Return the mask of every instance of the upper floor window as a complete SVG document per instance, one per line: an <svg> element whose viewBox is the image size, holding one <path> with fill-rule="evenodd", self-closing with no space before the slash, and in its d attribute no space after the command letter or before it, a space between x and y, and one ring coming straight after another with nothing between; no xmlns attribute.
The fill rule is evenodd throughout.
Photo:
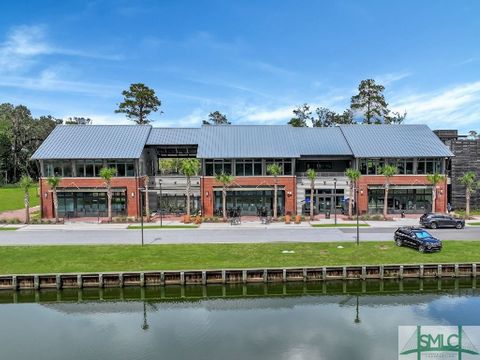
<svg viewBox="0 0 480 360"><path fill-rule="evenodd" d="M261 159L238 159L235 166L236 168L235 175L238 176L261 176L262 174L262 163Z"/></svg>
<svg viewBox="0 0 480 360"><path fill-rule="evenodd" d="M208 159L206 160L205 161L205 175L208 176L214 176L223 172L227 174L232 174L232 162L231 160L219 159Z"/></svg>
<svg viewBox="0 0 480 360"><path fill-rule="evenodd" d="M275 163L279 165L282 169L282 175L292 175L292 160L290 159L266 159L266 170L268 167L268 165ZM265 174L268 175L268 174L269 173Z"/></svg>

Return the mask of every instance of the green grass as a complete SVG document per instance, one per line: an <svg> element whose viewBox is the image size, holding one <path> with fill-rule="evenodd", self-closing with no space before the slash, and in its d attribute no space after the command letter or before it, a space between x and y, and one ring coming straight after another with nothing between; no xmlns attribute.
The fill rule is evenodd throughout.
<svg viewBox="0 0 480 360"><path fill-rule="evenodd" d="M466 262L480 262L480 243L476 241L445 241L443 250L439 253L422 254L413 249L396 247L393 242L365 242L357 246L353 243L267 243L245 244L191 244L151 245L142 247L138 245L106 245L90 246L86 245L68 246L0 246L0 274L76 272L129 271L238 268L292 267L336 265L439 263ZM284 255L283 250L295 251ZM345 248L339 249L339 244Z"/></svg>
<svg viewBox="0 0 480 360"><path fill-rule="evenodd" d="M19 228L13 227L0 227L0 231L14 231L18 229Z"/></svg>
<svg viewBox="0 0 480 360"><path fill-rule="evenodd" d="M0 187L0 212L13 210L24 209L24 196L23 191L18 187L14 187L11 186L7 187ZM35 206L39 205L39 198L37 195L37 187L32 187L30 190L30 206Z"/></svg>
<svg viewBox="0 0 480 360"><path fill-rule="evenodd" d="M480 226L480 222L470 222L472 223L468 223L468 225L476 226Z"/></svg>
<svg viewBox="0 0 480 360"><path fill-rule="evenodd" d="M164 226L156 225L144 225L144 229L194 229L199 227L196 225L162 225ZM137 230L141 229L141 225L130 225L129 224L128 229L133 229Z"/></svg>
<svg viewBox="0 0 480 360"><path fill-rule="evenodd" d="M323 228L332 227L355 227L358 225L355 223L340 223L336 225L334 224L313 224L310 226L315 227ZM363 223L359 223L358 226L361 227L367 227L371 225L364 223Z"/></svg>

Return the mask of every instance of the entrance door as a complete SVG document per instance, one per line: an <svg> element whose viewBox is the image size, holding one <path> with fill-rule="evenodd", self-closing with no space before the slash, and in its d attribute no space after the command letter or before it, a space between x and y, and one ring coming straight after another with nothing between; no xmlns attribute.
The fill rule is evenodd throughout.
<svg viewBox="0 0 480 360"><path fill-rule="evenodd" d="M321 213L325 214L326 212L327 211L332 212L332 197L328 196L329 197L319 197L319 202L318 207L319 213Z"/></svg>

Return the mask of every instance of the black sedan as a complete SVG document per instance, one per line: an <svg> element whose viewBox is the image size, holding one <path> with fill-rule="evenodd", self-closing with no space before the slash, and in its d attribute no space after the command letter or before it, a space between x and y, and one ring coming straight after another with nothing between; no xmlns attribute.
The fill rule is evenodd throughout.
<svg viewBox="0 0 480 360"><path fill-rule="evenodd" d="M461 229L465 227L465 220L463 219L453 217L448 215L440 214L428 213L430 214L425 214L420 217L420 224L421 226L433 229L444 227L449 227L454 228Z"/></svg>
<svg viewBox="0 0 480 360"><path fill-rule="evenodd" d="M394 238L395 242L397 246L406 246L418 249L419 252L427 252L440 251L442 248L442 242L438 239L434 237L424 229L412 227L400 227L395 231Z"/></svg>

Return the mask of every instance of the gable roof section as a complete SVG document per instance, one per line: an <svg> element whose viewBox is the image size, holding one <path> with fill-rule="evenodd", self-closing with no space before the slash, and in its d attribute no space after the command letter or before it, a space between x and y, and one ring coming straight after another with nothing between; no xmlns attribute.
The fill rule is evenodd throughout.
<svg viewBox="0 0 480 360"><path fill-rule="evenodd" d="M334 155L341 156L352 156L352 152L339 127L306 128L298 128L292 127L290 131L293 141L300 156L311 156L315 155L322 156Z"/></svg>
<svg viewBox="0 0 480 360"><path fill-rule="evenodd" d="M405 124L397 125L365 125L358 124L354 125L342 125L340 127L355 157L385 157L389 158L398 157L450 157L454 155L451 152L428 126L424 125L409 125Z"/></svg>
<svg viewBox="0 0 480 360"><path fill-rule="evenodd" d="M205 125L201 128L199 140L197 158L204 158L290 158L299 156L291 135L291 127L282 125Z"/></svg>
<svg viewBox="0 0 480 360"><path fill-rule="evenodd" d="M198 144L199 135L201 130L200 128L152 128L147 140L146 145L194 145Z"/></svg>
<svg viewBox="0 0 480 360"><path fill-rule="evenodd" d="M150 125L58 125L41 145L33 155L31 159L135 159L140 158L151 129Z"/></svg>

